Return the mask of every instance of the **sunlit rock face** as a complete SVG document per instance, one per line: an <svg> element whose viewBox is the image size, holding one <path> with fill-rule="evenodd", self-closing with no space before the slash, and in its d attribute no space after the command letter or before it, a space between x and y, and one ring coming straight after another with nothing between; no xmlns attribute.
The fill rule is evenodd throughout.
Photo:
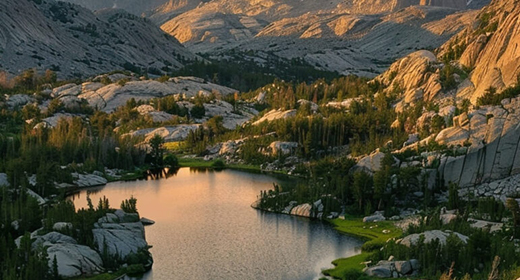
<svg viewBox="0 0 520 280"><path fill-rule="evenodd" d="M419 5L437 6L453 8L458 9L465 9L467 6L466 0L421 0Z"/></svg>
<svg viewBox="0 0 520 280"><path fill-rule="evenodd" d="M212 54L216 57L226 57L230 51L234 55L244 52L253 52L247 56L257 57L260 62L272 55L287 59L302 58L312 66L322 70L336 71L342 74L352 74L373 77L384 70L391 62L416 50L440 46L469 23L475 12L466 10L465 1L454 0L438 1L417 0L389 1L372 0L342 1L284 1L217 0L204 3L200 2L196 7L186 8L194 3L188 1L184 3L172 3L170 13L165 8L149 17L166 31L195 52Z"/></svg>
<svg viewBox="0 0 520 280"><path fill-rule="evenodd" d="M496 14L491 20L497 22L498 26L495 32L489 34L487 44L482 37L473 38L477 43L476 49L482 48L474 65L475 69L471 76L471 81L475 86L475 92L472 97L472 103L479 97L491 86L500 90L515 83L520 72L520 53L517 47L520 42L520 26L518 23L520 19L520 1L500 1L496 0L482 12L495 12ZM478 52L475 50L470 49L466 52ZM486 44L483 48L478 44Z"/></svg>
<svg viewBox="0 0 520 280"><path fill-rule="evenodd" d="M85 99L89 102L90 106L97 108L106 112L113 112L117 107L125 105L127 101L131 99L140 100L149 100L153 98L158 98L173 95L178 95L187 98L193 97L199 94L207 94L214 92L223 95L227 95L236 92L236 90L215 84L206 82L202 79L191 77L175 77L165 82L161 82L153 80L135 81L131 81L124 84L115 83L106 85L98 84L100 83L93 84L89 82L82 85L82 89L78 97ZM59 96L63 96L64 91L58 91ZM232 111L231 107L228 111Z"/></svg>
<svg viewBox="0 0 520 280"><path fill-rule="evenodd" d="M392 11L394 11L412 6L418 5L427 6L435 6L451 8L458 9L465 9L467 5L466 4L466 0L392 0L388 1L382 0L354 0L349 8L350 12L363 13L382 13Z"/></svg>

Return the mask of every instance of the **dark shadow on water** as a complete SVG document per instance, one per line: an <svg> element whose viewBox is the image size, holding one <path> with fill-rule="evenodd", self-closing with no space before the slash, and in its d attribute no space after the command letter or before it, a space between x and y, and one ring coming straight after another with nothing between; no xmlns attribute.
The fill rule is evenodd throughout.
<svg viewBox="0 0 520 280"><path fill-rule="evenodd" d="M154 168L152 169L146 170L144 175L145 175L146 180L156 180L166 178L166 179L171 177L177 175L179 168Z"/></svg>
<svg viewBox="0 0 520 280"><path fill-rule="evenodd" d="M221 172L226 169L219 168L201 167L189 167L190 173L198 173L203 174L217 172Z"/></svg>
<svg viewBox="0 0 520 280"><path fill-rule="evenodd" d="M79 200L82 199L86 199L86 197L84 198L81 197L81 189L77 189L67 195L67 199L68 198L73 201ZM105 187L106 186L100 186L96 187L93 187L86 190L87 196L91 195L92 194L96 194L102 191Z"/></svg>

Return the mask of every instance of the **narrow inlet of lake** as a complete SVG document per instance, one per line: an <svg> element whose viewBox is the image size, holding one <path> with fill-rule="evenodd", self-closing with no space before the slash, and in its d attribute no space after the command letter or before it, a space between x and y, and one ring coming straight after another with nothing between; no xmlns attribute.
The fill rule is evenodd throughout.
<svg viewBox="0 0 520 280"><path fill-rule="evenodd" d="M182 168L173 176L167 179L111 183L103 187L83 190L72 197L77 208L86 207L86 197L88 192L95 206L100 197L107 196L112 208L119 208L122 201L133 195L137 200L137 207L141 216L154 220L156 224L146 227L146 240L154 247L150 249L154 259L154 264L152 270L139 279L155 280L184 279L225 279L308 280L321 278L321 269L332 267L331 260L358 254L362 241L341 234L324 222L280 214L266 213L249 207L256 200L261 190L272 189L273 183L282 181L266 175L227 170L217 172Z"/></svg>

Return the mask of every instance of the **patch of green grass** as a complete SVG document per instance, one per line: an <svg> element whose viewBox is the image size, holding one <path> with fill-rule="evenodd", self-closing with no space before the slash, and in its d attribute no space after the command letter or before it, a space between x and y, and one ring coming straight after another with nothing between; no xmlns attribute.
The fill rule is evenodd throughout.
<svg viewBox="0 0 520 280"><path fill-rule="evenodd" d="M211 168L212 163L213 165L214 160L206 161L202 159L198 158L188 158L180 157L179 160L179 166L182 167L186 167L205 168Z"/></svg>
<svg viewBox="0 0 520 280"><path fill-rule="evenodd" d="M133 173L127 173L122 175L120 179L117 180L121 181L133 181L143 179L145 176L143 174L144 171L137 171Z"/></svg>
<svg viewBox="0 0 520 280"><path fill-rule="evenodd" d="M227 167L231 169L240 170L251 172L259 172L261 171L260 166L256 165L238 164L229 164Z"/></svg>
<svg viewBox="0 0 520 280"><path fill-rule="evenodd" d="M87 277L82 276L73 278L71 279L77 280L81 279L82 280L115 280L122 276L123 274L122 272L118 271L119 272L111 273L105 273Z"/></svg>
<svg viewBox="0 0 520 280"><path fill-rule="evenodd" d="M179 158L179 163L180 167L184 167L205 168L212 168L214 163L217 161L215 160L206 161L200 158ZM252 172L259 172L261 171L260 166L256 165L240 164L229 164L225 166L225 167L229 169L240 170Z"/></svg>
<svg viewBox="0 0 520 280"><path fill-rule="evenodd" d="M332 263L337 267L330 269L324 270L323 273L338 279L346 279L345 276L348 271L355 270L360 271L366 266L362 263L369 259L373 251L381 248L388 239L400 237L402 234L402 230L394 225L393 222L387 221L372 223L363 223L362 218L349 218L345 219L336 219L328 221L333 224L336 230L349 235L366 240L362 247L362 253L358 255L347 258L343 258L335 260Z"/></svg>
<svg viewBox="0 0 520 280"><path fill-rule="evenodd" d="M392 238L396 238L402 235L402 230L394 225L394 223L390 221L384 221L373 223L363 223L362 218L356 218L350 219L348 218L344 220L340 219L329 220L335 227L335 229L343 233L367 240L367 241L364 245L368 250L371 244L381 244L385 243L388 239Z"/></svg>
<svg viewBox="0 0 520 280"><path fill-rule="evenodd" d="M363 253L347 258L343 258L335 260L332 262L335 266L335 268L324 270L323 273L325 275L335 277L333 278L343 279L346 272L350 270L354 270L361 271L365 266L363 263L370 257L371 253L363 252Z"/></svg>

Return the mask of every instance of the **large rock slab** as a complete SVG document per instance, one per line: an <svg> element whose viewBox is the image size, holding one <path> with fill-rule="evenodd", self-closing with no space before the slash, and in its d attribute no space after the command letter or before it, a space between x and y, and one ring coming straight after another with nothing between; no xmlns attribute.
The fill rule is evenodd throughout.
<svg viewBox="0 0 520 280"><path fill-rule="evenodd" d="M135 137L140 136L144 136L144 142L148 143L147 142L156 135L160 135L164 140L166 142L176 142L185 140L188 136L191 131L194 131L201 126L198 124L188 124L184 125L167 126L156 128L150 128L138 130L124 135L122 136L130 136Z"/></svg>
<svg viewBox="0 0 520 280"><path fill-rule="evenodd" d="M409 261L397 261L393 264L395 264L396 271L402 274L407 274L411 272L412 271L412 267Z"/></svg>
<svg viewBox="0 0 520 280"><path fill-rule="evenodd" d="M467 130L463 128L459 127L450 127L445 129L440 132L439 133L435 139L435 141L442 145L453 146L460 145L461 147L464 143L464 142L468 140L469 136L469 134Z"/></svg>
<svg viewBox="0 0 520 280"><path fill-rule="evenodd" d="M490 177L491 177L491 180L501 179L510 175L515 158L516 152L520 138L520 129L517 128L512 130L508 133L500 138L497 149L495 158L494 163Z"/></svg>
<svg viewBox="0 0 520 280"><path fill-rule="evenodd" d="M7 174L5 173L0 173L0 187L6 186L10 186L10 184L8 180Z"/></svg>
<svg viewBox="0 0 520 280"><path fill-rule="evenodd" d="M450 182L459 184L459 180L464 167L465 156L459 156L457 157L448 157L446 161L443 174L445 183L446 185L450 183Z"/></svg>
<svg viewBox="0 0 520 280"><path fill-rule="evenodd" d="M364 223L370 222L374 222L383 221L387 219L383 216L383 215L378 213L373 215L364 217L363 220Z"/></svg>
<svg viewBox="0 0 520 280"><path fill-rule="evenodd" d="M97 186L106 185L108 181L104 178L100 176L92 174L86 174L72 173L72 176L76 179L74 179L73 183L79 187L90 187Z"/></svg>
<svg viewBox="0 0 520 280"><path fill-rule="evenodd" d="M273 155L288 155L293 154L295 153L297 148L298 148L298 143L296 142L291 142L275 141L270 144L267 148L267 153Z"/></svg>
<svg viewBox="0 0 520 280"><path fill-rule="evenodd" d="M473 228L484 229L488 229L491 233L495 232L503 230L502 229L504 224L502 223L491 222L487 221L474 219L471 218L467 220L469 221L471 227Z"/></svg>
<svg viewBox="0 0 520 280"><path fill-rule="evenodd" d="M73 244L77 244L77 241L73 238L67 235L62 234L58 232L53 231L46 234L42 236L35 236L35 240L31 246L35 247L45 244L43 243L58 244L62 243Z"/></svg>
<svg viewBox="0 0 520 280"><path fill-rule="evenodd" d="M391 278L392 276L392 271L389 267L383 266L373 266L375 267L370 267L364 272L369 276L381 278Z"/></svg>
<svg viewBox="0 0 520 280"><path fill-rule="evenodd" d="M203 79L191 77L177 77L169 79L166 83L153 80L135 81L131 81L124 84L115 83L104 86L93 91L87 91L82 93L78 97L86 99L90 105L106 112L112 112L118 107L125 105L128 100L132 99L146 101L155 98L159 98L177 94L186 97L193 97L199 94L214 92L224 95L230 94L236 92L236 90L215 84L210 83L206 83Z"/></svg>
<svg viewBox="0 0 520 280"><path fill-rule="evenodd" d="M92 275L104 271L102 259L98 253L87 246L68 243L58 243L54 244L44 243L44 246L49 246L47 249L47 253L49 257L49 267L52 267L54 258L56 258L58 266L58 274L63 277L73 277L85 275Z"/></svg>
<svg viewBox="0 0 520 280"><path fill-rule="evenodd" d="M142 249L147 249L148 245L145 239L145 232L143 224L138 220L135 222L124 222L137 218L131 215L120 210L114 214L103 217L95 224L95 228L92 230L94 237L94 241L97 245L98 252L106 252L110 255L119 257L123 260L131 254L137 252Z"/></svg>
<svg viewBox="0 0 520 280"><path fill-rule="evenodd" d="M418 243L421 236L424 236L424 240L425 244L430 243L434 240L439 240L440 244L445 245L448 237L453 234L460 239L463 243L467 243L469 237L456 232L449 232L438 230L432 230L430 231L426 231L422 233L409 235L403 238L398 243L408 247L409 247Z"/></svg>
<svg viewBox="0 0 520 280"><path fill-rule="evenodd" d="M54 258L56 258L58 269L58 274L63 277L73 277L96 274L104 271L103 262L98 252L95 251L87 246L77 244L77 241L72 237L56 232L51 232L41 236L34 235L35 240L32 245L33 249L41 246L47 248L47 252L49 259L49 267L52 267Z"/></svg>
<svg viewBox="0 0 520 280"><path fill-rule="evenodd" d="M291 209L290 213L291 215L307 217L312 217L312 205L307 203L305 204L298 205Z"/></svg>
<svg viewBox="0 0 520 280"><path fill-rule="evenodd" d="M259 119L257 121L253 122L253 125L257 125L260 124L265 121L269 121L268 122L279 119L285 119L287 118L296 116L297 111L295 109L291 110L284 110L286 111L279 109L280 110L273 109L267 113Z"/></svg>
<svg viewBox="0 0 520 280"><path fill-rule="evenodd" d="M380 150L377 150L370 154L370 155L366 156L359 160L356 166L358 168L364 169L373 172L379 171L381 167L381 161L384 157L385 155L384 153L379 151Z"/></svg>
<svg viewBox="0 0 520 280"><path fill-rule="evenodd" d="M6 102L7 106L11 109L21 108L23 106L27 104L31 103L35 101L35 98L32 96L24 94L16 94L7 97Z"/></svg>

